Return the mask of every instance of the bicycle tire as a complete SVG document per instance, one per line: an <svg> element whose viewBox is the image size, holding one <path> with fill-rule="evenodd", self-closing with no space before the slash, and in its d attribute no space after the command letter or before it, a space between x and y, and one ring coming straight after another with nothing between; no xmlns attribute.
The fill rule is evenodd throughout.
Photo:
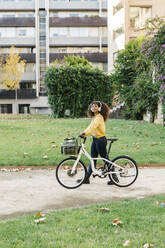
<svg viewBox="0 0 165 248"><path fill-rule="evenodd" d="M77 159L76 157L70 157L61 161L58 165L56 169L56 178L59 183L59 184L68 189L74 189L79 187L80 186L81 186L85 179L87 174L87 170L86 167L82 161L80 159L77 165L76 170L74 174L71 174L71 170L73 166L73 165ZM80 182L78 182L76 181L80 179L81 179Z"/></svg>
<svg viewBox="0 0 165 248"><path fill-rule="evenodd" d="M138 168L136 162L131 157L123 155L122 155L113 159L111 162L117 164L122 167L125 171L123 172L119 172L122 170L116 166L112 165L111 164L110 169L113 173L108 175L110 179L116 186L121 187L127 187L133 184L136 180L138 176ZM128 174L131 173L133 174ZM128 179L130 180L127 180Z"/></svg>

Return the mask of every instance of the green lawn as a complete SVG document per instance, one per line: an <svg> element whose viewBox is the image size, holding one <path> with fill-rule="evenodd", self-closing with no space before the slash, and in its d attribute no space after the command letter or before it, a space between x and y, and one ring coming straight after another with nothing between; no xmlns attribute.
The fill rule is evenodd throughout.
<svg viewBox="0 0 165 248"><path fill-rule="evenodd" d="M56 165L65 157L60 154L60 147L64 138L69 137L75 137L89 125L91 119L53 119L46 116L39 116L23 115L19 116L7 115L0 115L0 166L14 165L18 166L33 165ZM161 125L148 123L141 121L115 120L106 121L107 133L107 137L117 137L119 140L113 144L112 149L111 158L115 157L115 156L124 154L132 157L136 160L138 164L161 164L165 163L164 156L165 144L164 146L165 134L165 128ZM90 149L91 137L87 139L86 147L88 151ZM43 158L46 154L48 158ZM86 159L83 160L88 163Z"/></svg>
<svg viewBox="0 0 165 248"><path fill-rule="evenodd" d="M153 247L158 248L165 248L165 225L164 221L165 217L165 208L160 205L165 199L165 195L149 198L131 200L127 199L122 201L84 207L45 213L45 222L39 224L35 224L36 214L28 215L5 221L0 221L0 247L3 248L75 248L122 248L125 241L130 240L130 248L140 248L144 247L144 244L153 244ZM123 226L113 226L112 223L115 218L119 218L123 222ZM109 211L102 211L98 208L109 208Z"/></svg>

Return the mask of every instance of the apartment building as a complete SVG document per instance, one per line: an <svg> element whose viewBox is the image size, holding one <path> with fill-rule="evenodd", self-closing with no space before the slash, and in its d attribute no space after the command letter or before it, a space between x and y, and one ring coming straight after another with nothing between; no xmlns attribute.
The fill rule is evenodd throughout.
<svg viewBox="0 0 165 248"><path fill-rule="evenodd" d="M21 80L20 87L17 91L18 101L15 100L15 91L7 91L0 88L0 113L46 113L50 113L46 93L46 89L43 80L43 76L47 67L56 59L61 59L67 55L78 55L83 56L91 62L93 66L97 66L105 71L108 70L107 62L108 58L107 46L108 42L107 35L107 0L0 0L0 54L8 54L10 46L14 46L19 53L22 59L26 60L26 66Z"/></svg>
<svg viewBox="0 0 165 248"><path fill-rule="evenodd" d="M117 56L118 51L124 48L128 41L135 39L138 36L143 33L143 28L145 23L147 19L156 17L157 16L161 17L165 16L165 0L112 0L108 2L108 42L109 46L108 51L108 70L109 72L113 70L113 65L115 60Z"/></svg>
<svg viewBox="0 0 165 248"><path fill-rule="evenodd" d="M112 0L108 2L108 71L111 72L113 71L113 66L118 53L122 49L124 49L125 45L131 40L137 39L135 38L140 35L144 35L144 25L147 19L153 18L157 16L165 18L165 0ZM158 107L158 112L154 122L163 123L162 107L160 103ZM151 116L149 112L144 118L146 120L150 120Z"/></svg>

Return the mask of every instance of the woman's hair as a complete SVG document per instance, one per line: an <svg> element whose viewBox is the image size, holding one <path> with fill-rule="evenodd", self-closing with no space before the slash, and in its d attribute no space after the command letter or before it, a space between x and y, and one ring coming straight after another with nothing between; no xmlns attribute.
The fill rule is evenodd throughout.
<svg viewBox="0 0 165 248"><path fill-rule="evenodd" d="M94 101L89 105L87 115L88 113L88 117L92 118L94 115L95 114L91 111L91 107L93 104L97 104L101 109L99 112L103 117L105 122L109 117L109 112L110 110L107 104L103 102L98 101Z"/></svg>

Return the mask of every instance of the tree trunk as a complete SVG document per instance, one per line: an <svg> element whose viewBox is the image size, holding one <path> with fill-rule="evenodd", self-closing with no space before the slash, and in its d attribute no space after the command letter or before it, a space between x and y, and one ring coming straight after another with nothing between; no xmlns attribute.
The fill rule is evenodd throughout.
<svg viewBox="0 0 165 248"><path fill-rule="evenodd" d="M18 101L17 92L17 87L15 90L15 105L16 109L15 107L16 111L16 114L18 114L18 108L17 99Z"/></svg>

